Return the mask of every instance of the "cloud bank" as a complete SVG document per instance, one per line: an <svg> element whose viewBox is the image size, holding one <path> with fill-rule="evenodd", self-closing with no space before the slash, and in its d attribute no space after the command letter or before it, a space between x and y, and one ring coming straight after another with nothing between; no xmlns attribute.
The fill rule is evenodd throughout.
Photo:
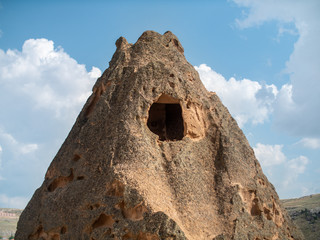
<svg viewBox="0 0 320 240"><path fill-rule="evenodd" d="M272 85L263 85L255 81L252 81L248 79L244 79L238 80L232 77L228 81L220 74L211 69L210 67L205 64L201 64L200 66L195 66L195 68L198 72L202 81L207 89L210 91L216 92L238 123L241 128L247 123L250 122L254 124L262 123L267 120L269 116L273 111L272 105L278 93L276 86Z"/></svg>
<svg viewBox="0 0 320 240"><path fill-rule="evenodd" d="M244 13L244 18L236 20L237 26L243 29L261 25L267 22L275 20L278 22L279 35L286 34L298 34L299 38L295 44L293 51L286 63L286 68L282 71L289 75L290 81L278 89L273 85L264 85L253 80L247 79L239 79L231 78L227 80L221 75L204 64L196 67L204 84L208 90L217 92L223 102L229 109L241 127L250 122L255 124L265 122L273 113L274 125L283 130L293 135L301 137L320 138L320 129L318 125L320 121L320 82L320 44L320 2L315 0L308 1L307 3L302 1L288 1L284 0L278 1L273 0L269 1L235 0L238 5L246 8L247 12ZM288 28L288 23L293 23L294 28Z"/></svg>
<svg viewBox="0 0 320 240"><path fill-rule="evenodd" d="M318 138L304 138L302 139L297 143L300 144L306 148L313 149L320 149L320 139Z"/></svg>
<svg viewBox="0 0 320 240"><path fill-rule="evenodd" d="M22 51L14 50L8 50L5 52L0 49L0 83L3 88L2 93L8 92L10 95L15 94L25 98L33 105L33 109L45 109L53 112L56 118L63 118L67 115L70 115L70 111L73 111L86 100L90 93L92 81L101 75L101 71L97 68L93 67L88 74L84 65L79 64L60 48L55 49L53 41L45 39L29 39L23 44Z"/></svg>
<svg viewBox="0 0 320 240"><path fill-rule="evenodd" d="M239 6L247 8L243 18L236 21L238 27L243 28L248 28L261 25L274 20L278 22L279 30L279 35L286 33L293 34L298 33L299 37L294 46L294 50L286 63L286 67L283 71L290 75L290 82L280 89L280 95L275 106L275 120L277 125L292 134L299 136L320 137L320 129L318 125L320 121L320 97L320 57L320 14L320 2L316 0L305 1L293 0L274 0L266 1L244 0L234 0ZM286 27L292 22L295 29Z"/></svg>

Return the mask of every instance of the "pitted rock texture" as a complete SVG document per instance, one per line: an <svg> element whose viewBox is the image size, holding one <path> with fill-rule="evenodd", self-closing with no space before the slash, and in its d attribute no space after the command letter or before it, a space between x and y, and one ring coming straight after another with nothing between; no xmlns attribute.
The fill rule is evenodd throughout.
<svg viewBox="0 0 320 240"><path fill-rule="evenodd" d="M117 49L108 68L97 81L89 98L64 143L49 167L42 185L35 193L19 220L16 236L16 240L37 239L135 239L143 240L178 239L211 240L232 239L269 240L282 239L303 239L283 208L274 188L264 175L251 147L235 121L221 102L216 94L205 89L192 65L187 62L184 56L184 50L176 36L169 31L162 35L148 30L138 40L135 44L129 44L123 36L116 41Z"/></svg>

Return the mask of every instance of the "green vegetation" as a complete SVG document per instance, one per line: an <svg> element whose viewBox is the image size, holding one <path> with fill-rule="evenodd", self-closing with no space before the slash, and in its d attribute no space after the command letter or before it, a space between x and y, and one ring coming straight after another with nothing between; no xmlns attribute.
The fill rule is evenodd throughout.
<svg viewBox="0 0 320 240"><path fill-rule="evenodd" d="M284 206L288 212L293 221L299 226L304 235L307 240L320 240L320 194L316 194L300 198L295 199L291 199L281 200Z"/></svg>

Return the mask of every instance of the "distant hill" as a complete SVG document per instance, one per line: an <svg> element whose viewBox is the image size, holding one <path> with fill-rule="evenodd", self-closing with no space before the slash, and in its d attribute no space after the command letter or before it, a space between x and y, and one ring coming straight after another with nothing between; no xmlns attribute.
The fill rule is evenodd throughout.
<svg viewBox="0 0 320 240"><path fill-rule="evenodd" d="M306 240L320 240L320 193L312 195L294 199L290 199L280 200L297 226L299 226L305 236ZM0 237L4 237L8 238L14 234L16 230L16 226L20 215L23 210L6 208L0 208Z"/></svg>
<svg viewBox="0 0 320 240"><path fill-rule="evenodd" d="M9 238L10 236L14 236L16 229L17 224L19 217L21 214L22 210L9 208L0 208L0 239L5 238Z"/></svg>
<svg viewBox="0 0 320 240"><path fill-rule="evenodd" d="M306 240L320 240L320 194L315 194L313 195L307 196L295 199L286 199L281 201L288 212L290 216L297 226L299 226L304 235Z"/></svg>

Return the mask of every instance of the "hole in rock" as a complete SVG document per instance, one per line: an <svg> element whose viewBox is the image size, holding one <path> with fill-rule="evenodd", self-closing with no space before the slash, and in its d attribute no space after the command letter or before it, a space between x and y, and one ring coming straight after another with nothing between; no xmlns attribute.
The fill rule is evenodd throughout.
<svg viewBox="0 0 320 240"><path fill-rule="evenodd" d="M78 161L81 157L79 154L74 154L73 161Z"/></svg>
<svg viewBox="0 0 320 240"><path fill-rule="evenodd" d="M60 231L61 234L65 234L67 232L67 228L64 226L63 226Z"/></svg>
<svg viewBox="0 0 320 240"><path fill-rule="evenodd" d="M112 216L104 214L103 212L99 217L92 225L92 227L93 229L98 228L103 226L112 227L114 222L113 218L112 217Z"/></svg>
<svg viewBox="0 0 320 240"><path fill-rule="evenodd" d="M265 208L264 209L264 214L265 214L267 219L270 220L272 220L271 213L271 211L269 209Z"/></svg>
<svg viewBox="0 0 320 240"><path fill-rule="evenodd" d="M159 136L159 140L163 141L168 140L181 140L184 136L184 124L182 114L182 110L179 101L167 95L163 94L158 100L158 101L152 104L149 110L149 114L148 118L147 125L151 131Z"/></svg>
<svg viewBox="0 0 320 240"><path fill-rule="evenodd" d="M34 234L29 235L28 239L31 240L37 239L44 233L42 225L38 226L38 227Z"/></svg>
<svg viewBox="0 0 320 240"><path fill-rule="evenodd" d="M70 169L70 173L71 172L69 176L61 176L55 179L54 180L48 187L48 191L51 192L52 192L56 189L60 187L63 187L67 185L68 183L72 181L74 177L73 173L73 169Z"/></svg>
<svg viewBox="0 0 320 240"><path fill-rule="evenodd" d="M252 202L251 213L252 216L260 216L262 211L260 209L259 204L259 200L256 198L254 198Z"/></svg>

